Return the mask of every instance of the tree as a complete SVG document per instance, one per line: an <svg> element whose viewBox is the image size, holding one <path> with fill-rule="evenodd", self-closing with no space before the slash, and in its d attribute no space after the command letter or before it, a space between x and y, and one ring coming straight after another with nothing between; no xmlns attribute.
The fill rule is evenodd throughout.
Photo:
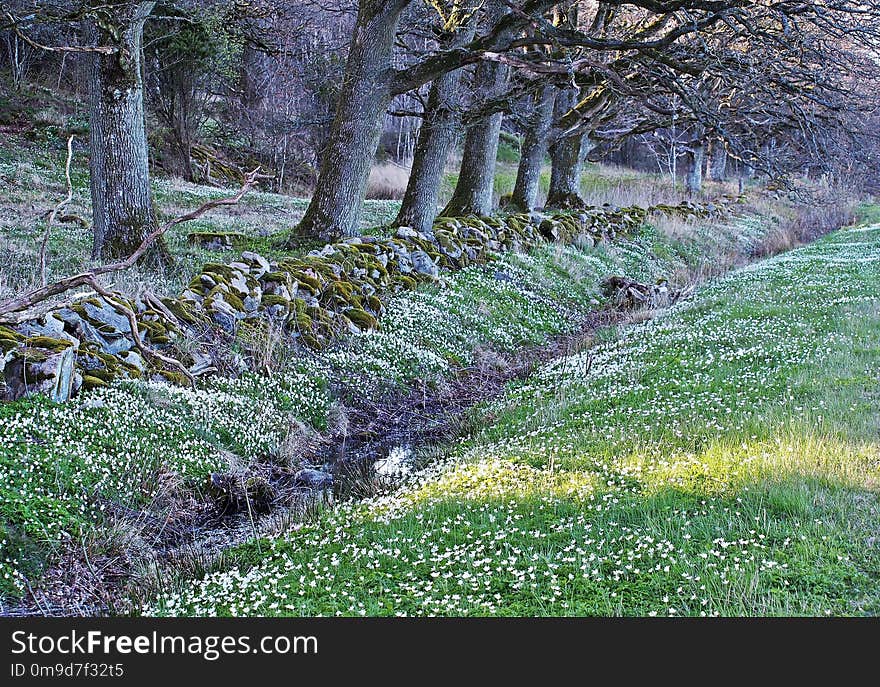
<svg viewBox="0 0 880 687"><path fill-rule="evenodd" d="M500 132L504 114L500 112L494 112L469 127L465 140L462 160L456 185L453 195L441 214L447 216L470 215L487 215L491 213L493 205L494 180ZM507 77L506 68L501 65L488 62L483 62L478 65L474 81L474 91L495 95L501 90Z"/></svg>
<svg viewBox="0 0 880 687"><path fill-rule="evenodd" d="M511 198L511 204L519 210L529 212L536 206L539 192L541 169L548 150L548 141L553 121L553 115L557 88L552 85L546 85L531 100L534 109L532 115L528 120L528 124L523 141L514 189Z"/></svg>
<svg viewBox="0 0 880 687"><path fill-rule="evenodd" d="M380 117L387 107L392 95L389 67L393 50L397 23L409 0L361 0L353 32L345 74L328 143L323 153L318 183L308 208L297 230L300 234L325 238L351 235L356 232L371 162L380 136Z"/></svg>
<svg viewBox="0 0 880 687"><path fill-rule="evenodd" d="M360 0L358 14L350 44L347 66L328 143L324 151L317 185L311 202L301 222L287 243L295 243L299 236L330 238L354 234L357 230L368 174L380 133L379 120L393 97L417 88L452 70L478 62L488 53L510 49L513 34L554 3L548 0L527 0L514 12L507 13L501 20L493 23L487 32L465 46L438 51L403 69L394 69L391 65L396 28L401 14L412 0ZM462 21L482 3L456 1L447 4L438 0L430 3L445 24L457 18Z"/></svg>
<svg viewBox="0 0 880 687"><path fill-rule="evenodd" d="M426 232L430 230L436 215L440 185L450 150L455 140L460 124L459 105L462 70L455 69L439 76L432 82L414 153L413 161L407 186L400 209L394 224L398 226L409 226L419 231ZM445 35L440 41L444 49L460 47L472 40L474 33L474 22L467 21L464 26L458 24L450 27L452 32Z"/></svg>
<svg viewBox="0 0 880 687"><path fill-rule="evenodd" d="M90 185L93 210L93 257L118 257L130 255L157 226L150 183L147 141L145 125L142 68L142 42L144 23L154 8L155 2L104 4L84 20L86 34L93 44L113 47L112 53L91 53L89 75L90 119Z"/></svg>

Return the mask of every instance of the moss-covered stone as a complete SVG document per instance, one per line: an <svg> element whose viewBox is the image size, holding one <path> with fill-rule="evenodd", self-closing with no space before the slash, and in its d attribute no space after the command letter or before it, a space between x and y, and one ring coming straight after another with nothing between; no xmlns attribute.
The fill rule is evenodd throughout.
<svg viewBox="0 0 880 687"><path fill-rule="evenodd" d="M270 307L276 305L287 307L289 307L292 302L282 296L271 294L263 293L261 299L261 304L265 307Z"/></svg>
<svg viewBox="0 0 880 687"><path fill-rule="evenodd" d="M96 376L89 374L84 374L82 377L82 388L88 390L109 386L109 384L104 380Z"/></svg>
<svg viewBox="0 0 880 687"><path fill-rule="evenodd" d="M362 309L357 308L353 308L345 311L342 314L361 330L374 329L378 327L378 322L376 318Z"/></svg>

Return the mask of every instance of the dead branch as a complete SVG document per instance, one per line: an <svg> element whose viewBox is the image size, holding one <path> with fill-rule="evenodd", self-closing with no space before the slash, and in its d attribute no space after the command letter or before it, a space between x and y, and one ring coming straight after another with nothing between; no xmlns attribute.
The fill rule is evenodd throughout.
<svg viewBox="0 0 880 687"><path fill-rule="evenodd" d="M75 136L71 135L68 139L67 146L67 156L65 169L65 173L67 185L67 196L52 209L47 220L47 224L41 244L39 257L40 267L41 286L46 286L47 282L47 268L46 257L50 233L53 225L59 212L72 201L73 195L73 190L70 171L73 153L73 143Z"/></svg>
<svg viewBox="0 0 880 687"><path fill-rule="evenodd" d="M0 322L15 323L22 321L27 318L13 315L30 308L54 296L59 295L79 286L92 286L94 281L101 275L125 270L133 266L156 241L172 227L198 218L207 212L217 207L235 205L250 191L262 176L259 167L248 174L242 187L234 196L208 201L194 211L175 218L160 226L148 235L133 253L123 260L99 266L87 271L70 276L0 303Z"/></svg>
<svg viewBox="0 0 880 687"><path fill-rule="evenodd" d="M42 51L66 53L95 53L109 55L116 53L120 50L116 47L108 46L50 46L39 43L28 36L21 30L15 17L10 13L6 11L6 16L10 23L10 27L14 34L30 46Z"/></svg>

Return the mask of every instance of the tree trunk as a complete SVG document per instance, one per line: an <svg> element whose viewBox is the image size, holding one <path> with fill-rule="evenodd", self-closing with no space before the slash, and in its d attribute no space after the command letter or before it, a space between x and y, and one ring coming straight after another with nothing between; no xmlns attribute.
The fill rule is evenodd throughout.
<svg viewBox="0 0 880 687"><path fill-rule="evenodd" d="M709 175L711 180L717 182L723 182L727 176L727 172L728 156L726 147L722 139L714 139L710 147L709 154Z"/></svg>
<svg viewBox="0 0 880 687"><path fill-rule="evenodd" d="M511 200L513 206L522 211L528 212L535 208L539 192L541 168L548 151L549 137L553 119L553 111L556 94L556 86L545 86L538 95L534 115L531 119L523 143L516 181Z"/></svg>
<svg viewBox="0 0 880 687"><path fill-rule="evenodd" d="M418 231L429 232L436 216L439 191L449 152L459 128L459 117L457 111L462 70L458 69L441 75L432 82L424 118L418 136L409 180L399 213L394 223L397 226L409 226ZM443 47L460 47L472 39L474 31L472 25L469 30L459 31Z"/></svg>
<svg viewBox="0 0 880 687"><path fill-rule="evenodd" d="M700 142L695 142L691 147L687 154L688 168L686 179L686 188L689 194L697 194L702 191L703 179L703 165L705 157L705 145Z"/></svg>
<svg viewBox="0 0 880 687"><path fill-rule="evenodd" d="M453 196L442 212L444 216L483 215L491 214L493 207L494 178L503 113L497 112L471 126L467 133L459 176ZM481 62L477 68L474 83L474 91L488 98L498 94L504 87L507 77L507 69L503 65L493 62Z"/></svg>
<svg viewBox="0 0 880 687"><path fill-rule="evenodd" d="M552 170L546 207L566 209L583 207L585 203L580 195L580 183L585 133L557 137L550 147ZM577 92L570 88L557 94L553 118L559 123L576 104Z"/></svg>
<svg viewBox="0 0 880 687"><path fill-rule="evenodd" d="M141 64L143 24L156 3L142 2L125 4L117 8L112 18L114 26L92 24L88 29L99 45L112 45L119 50L109 55L93 54L89 78L90 102L90 186L94 219L93 258L124 257L130 255L157 225L150 185L147 142L145 126ZM154 259L158 258L160 250L151 254Z"/></svg>
<svg viewBox="0 0 880 687"><path fill-rule="evenodd" d="M357 233L370 168L380 138L382 117L391 99L390 66L397 24L401 13L410 0L395 0L391 2L361 1L353 34L345 73L327 146L323 152L318 182L310 204L296 231L301 236L330 240Z"/></svg>

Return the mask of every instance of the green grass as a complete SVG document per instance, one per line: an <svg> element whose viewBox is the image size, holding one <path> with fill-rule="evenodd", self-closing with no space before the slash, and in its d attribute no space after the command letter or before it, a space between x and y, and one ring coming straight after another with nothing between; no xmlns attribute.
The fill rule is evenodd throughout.
<svg viewBox="0 0 880 687"><path fill-rule="evenodd" d="M71 540L103 541L112 522L104 513L137 512L145 508L160 518L170 488L198 495L209 473L262 461L284 442L293 418L321 429L331 400L328 385L343 380L347 389L369 396L390 384L439 383L458 366L473 364L479 347L510 352L575 328L581 317L597 303L598 283L604 275L623 272L648 282L690 264L697 267L698 246L726 237L726 246L747 245L749 235L761 233L760 224L706 227L685 245L646 228L634 238L591 250L545 245L530 254L507 254L489 266L476 266L445 276L445 285L421 288L392 298L379 330L347 337L314 359L297 358L281 347L274 356L294 362L268 379L255 377L235 382L215 382L200 390L187 390L152 382L131 381L110 389L84 394L70 404L56 405L30 399L1 407L0 447L0 522L7 536L0 538L0 590L17 595Z"/></svg>
<svg viewBox="0 0 880 687"><path fill-rule="evenodd" d="M170 614L413 615L851 615L880 613L878 382L880 375L880 228L840 231L815 244L736 272L702 289L696 297L655 320L611 335L597 349L552 362L481 410L470 436L392 495L348 506L277 539L241 549L228 559L237 563L165 596L144 611Z"/></svg>

